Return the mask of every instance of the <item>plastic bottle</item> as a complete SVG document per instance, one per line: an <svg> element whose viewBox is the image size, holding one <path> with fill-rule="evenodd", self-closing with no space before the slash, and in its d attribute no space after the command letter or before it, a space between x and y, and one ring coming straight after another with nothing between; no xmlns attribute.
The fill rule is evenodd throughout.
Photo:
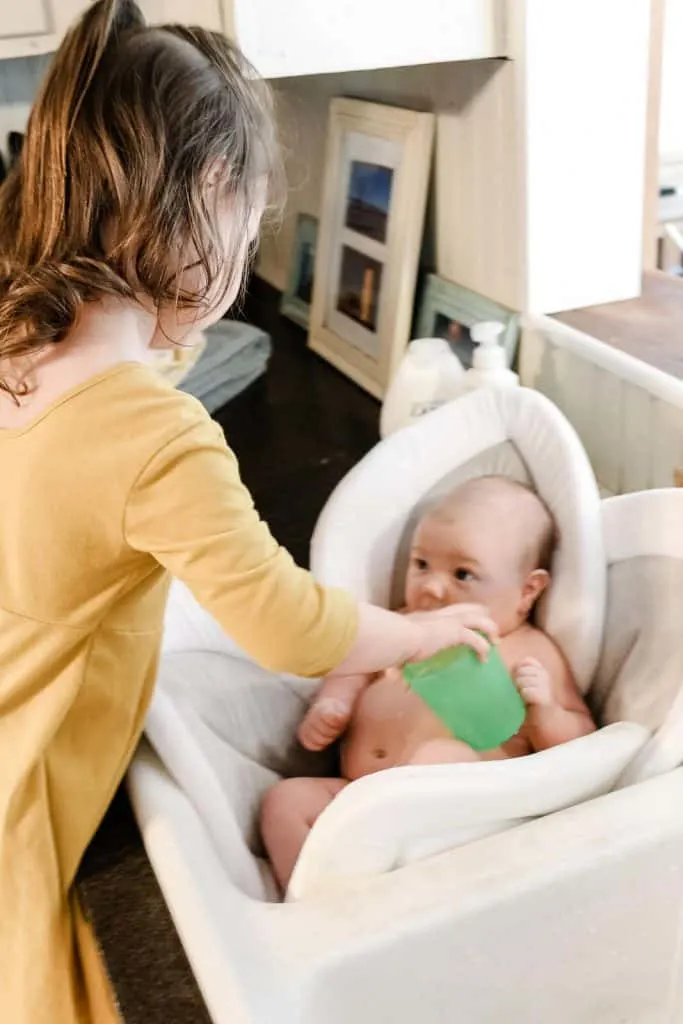
<svg viewBox="0 0 683 1024"><path fill-rule="evenodd" d="M476 323L471 329L471 337L477 346L474 351L472 361L472 368L465 373L463 383L463 390L469 391L483 386L501 388L515 387L519 385L518 375L506 366L506 353L498 340L505 329L504 325L496 321Z"/></svg>
<svg viewBox="0 0 683 1024"><path fill-rule="evenodd" d="M407 425L417 418L451 400L461 393L466 374L460 362L445 340L437 338L420 338L410 343L386 394L382 408L380 422L380 433L383 438Z"/></svg>

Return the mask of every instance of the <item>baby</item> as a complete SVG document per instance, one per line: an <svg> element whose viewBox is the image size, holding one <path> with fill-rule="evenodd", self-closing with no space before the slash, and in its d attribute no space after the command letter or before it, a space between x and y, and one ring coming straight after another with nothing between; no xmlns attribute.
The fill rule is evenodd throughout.
<svg viewBox="0 0 683 1024"><path fill-rule="evenodd" d="M309 750L322 750L341 737L341 778L293 778L280 782L267 793L262 810L262 835L278 881L285 890L306 836L320 813L349 782L371 773L396 766L470 762L517 757L557 745L594 731L595 726L562 654L552 639L528 620L536 602L550 582L549 569L555 542L555 524L545 504L527 487L505 477L488 476L463 483L425 514L414 533L405 586L405 611L429 611L455 603L484 606L499 631L499 651L528 709L520 732L499 748L479 753L455 737L431 709L408 686L399 667L373 677L331 678L324 682L301 725L298 739Z"/></svg>

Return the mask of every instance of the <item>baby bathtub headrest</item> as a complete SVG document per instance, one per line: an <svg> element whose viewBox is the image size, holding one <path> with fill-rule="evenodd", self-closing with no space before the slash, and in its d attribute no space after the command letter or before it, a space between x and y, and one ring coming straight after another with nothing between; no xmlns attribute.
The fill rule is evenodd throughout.
<svg viewBox="0 0 683 1024"><path fill-rule="evenodd" d="M635 493L604 501L603 510L608 577L607 610L602 654L590 697L594 713L603 724L624 720L643 724L653 735L640 756L631 765L621 784L629 784L673 769L683 763L683 535L683 490L670 489Z"/></svg>
<svg viewBox="0 0 683 1024"><path fill-rule="evenodd" d="M345 588L362 600L386 606L399 604L393 582L404 571L406 543L423 504L466 479L492 473L506 475L531 483L552 510L561 536L553 561L553 586L538 607L537 620L556 640L568 658L581 688L588 689L599 655L604 617L606 577L598 487L584 450L571 425L551 402L535 391L521 388L506 390L480 389L442 407L377 445L340 483L322 512L313 537L311 559L313 571L321 582Z"/></svg>

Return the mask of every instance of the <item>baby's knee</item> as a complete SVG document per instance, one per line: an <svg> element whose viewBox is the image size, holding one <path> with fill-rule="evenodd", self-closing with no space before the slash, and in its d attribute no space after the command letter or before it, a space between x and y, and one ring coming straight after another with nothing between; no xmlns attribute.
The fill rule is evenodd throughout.
<svg viewBox="0 0 683 1024"><path fill-rule="evenodd" d="M282 780L274 785L266 794L262 802L260 819L262 831L266 832L279 829L283 822L290 824L294 821L301 821L310 827L322 811L346 784L343 780L308 777L301 777Z"/></svg>
<svg viewBox="0 0 683 1024"><path fill-rule="evenodd" d="M316 803L315 790L312 784L317 781L305 777L283 779L270 788L262 801L260 818L262 829L266 831L270 828L278 828L283 821L290 822L295 819L308 817L312 803Z"/></svg>
<svg viewBox="0 0 683 1024"><path fill-rule="evenodd" d="M300 802L301 798L301 788L300 784L303 780L296 778L282 780L273 785L266 793L262 801L260 811L260 819L262 828L267 828L270 823L281 820L283 816L289 816Z"/></svg>

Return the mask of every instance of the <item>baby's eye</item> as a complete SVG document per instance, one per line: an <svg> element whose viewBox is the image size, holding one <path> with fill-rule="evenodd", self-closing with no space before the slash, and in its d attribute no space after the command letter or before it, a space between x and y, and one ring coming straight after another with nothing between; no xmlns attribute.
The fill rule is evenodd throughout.
<svg viewBox="0 0 683 1024"><path fill-rule="evenodd" d="M417 569L422 572L427 570L429 568L428 563L425 559L419 558L414 558L414 564Z"/></svg>
<svg viewBox="0 0 683 1024"><path fill-rule="evenodd" d="M472 573L468 570L462 567L455 570L454 575L455 579L460 582L469 582L474 578Z"/></svg>

